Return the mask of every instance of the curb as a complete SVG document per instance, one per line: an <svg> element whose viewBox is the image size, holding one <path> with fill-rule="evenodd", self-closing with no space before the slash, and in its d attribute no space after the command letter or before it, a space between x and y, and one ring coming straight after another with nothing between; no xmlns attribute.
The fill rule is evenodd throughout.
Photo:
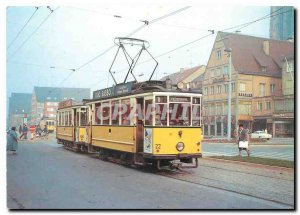
<svg viewBox="0 0 300 215"><path fill-rule="evenodd" d="M295 167L291 168L287 167L274 166L263 164L254 163L248 162L237 161L229 160L218 158L204 157L206 158L202 158L202 159L215 160L225 162L223 161L231 163L236 163L248 165L261 166L275 168L283 169L288 170L292 170L294 169L295 171Z"/></svg>

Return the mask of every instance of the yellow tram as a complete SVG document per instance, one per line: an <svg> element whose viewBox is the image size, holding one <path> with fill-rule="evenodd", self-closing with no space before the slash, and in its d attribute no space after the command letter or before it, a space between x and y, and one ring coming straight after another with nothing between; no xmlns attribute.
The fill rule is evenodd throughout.
<svg viewBox="0 0 300 215"><path fill-rule="evenodd" d="M150 164L155 165L159 170L161 166L180 167L198 167L198 158L202 157L201 141L202 143L201 118L201 103L202 95L198 92L186 91L167 87L166 82L160 81L147 81L142 83L131 82L100 90L93 92L93 100L85 101L79 105L73 105L71 100L60 103L57 116L57 141L69 148L87 152L95 152L99 153L99 157L104 160L110 159L124 163L144 166Z"/></svg>
<svg viewBox="0 0 300 215"><path fill-rule="evenodd" d="M159 63L153 57L147 49L150 45L147 41L139 39L122 37L116 37L114 43L119 46L109 71L115 83L113 87L95 91L93 93L93 99L84 101L82 104L75 104L71 100L60 103L57 116L57 141L69 149L78 150L91 153L97 152L102 160L112 160L124 163L144 166L150 164L160 169L161 166L180 167L183 163L188 163L185 167L198 167L198 159L202 156L201 105L202 94L198 92L189 90L184 90L178 85L177 87L172 85L171 81L152 81L151 79ZM156 64L148 81L142 82L138 82L133 71L143 51L154 60ZM112 69L117 56L122 51L126 58L129 68L122 84L118 84L113 74ZM137 54L133 57L126 50L126 46L129 50L132 46L139 47ZM126 82L130 73L135 80L132 82Z"/></svg>
<svg viewBox="0 0 300 215"><path fill-rule="evenodd" d="M56 120L54 116L54 118L50 118L51 117L47 118L44 118L40 121L39 126L41 127L42 131L45 127L47 125L48 132L50 133L54 133L56 129Z"/></svg>

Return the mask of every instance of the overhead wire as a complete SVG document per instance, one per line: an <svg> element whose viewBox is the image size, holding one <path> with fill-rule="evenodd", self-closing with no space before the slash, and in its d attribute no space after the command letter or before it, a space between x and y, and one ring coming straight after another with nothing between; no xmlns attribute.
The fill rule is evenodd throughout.
<svg viewBox="0 0 300 215"><path fill-rule="evenodd" d="M145 24L139 27L132 32L127 35L126 37L129 37L136 33L142 29L146 26L152 23L154 23L166 18L170 16L172 16L187 9L191 7L192 6L185 6L187 7L180 8L180 9L170 13L162 16L158 18L152 20L148 22L147 20L145 23ZM87 65L105 54L115 47L115 45L114 45L110 47L103 52L94 57L85 63L78 67L74 69L74 71L69 74L58 86L59 86L71 77L74 73L76 71L80 70Z"/></svg>
<svg viewBox="0 0 300 215"><path fill-rule="evenodd" d="M7 62L10 59L23 47L29 40L40 28L50 17L53 13L59 9L59 7L57 7L57 8L50 12L50 13L39 25L33 32L29 35L17 49L7 58Z"/></svg>
<svg viewBox="0 0 300 215"><path fill-rule="evenodd" d="M244 28L254 23L271 17L279 15L279 14L273 14L282 9L278 9L278 10L273 12L270 14L264 16L259 19L253 21L238 25L227 28L220 31L223 31L233 29L238 27L242 27L240 29ZM208 30L212 32L211 33L197 39L182 45L171 50L163 53L159 55L155 56L155 58L161 57L172 52L173 52L186 46L199 41L214 34L214 30ZM70 77L74 72L74 71L68 75L61 83L62 83ZM101 82L97 82L95 85L98 83L102 82L103 81L107 79L103 79L99 81ZM138 64L136 65L139 65L146 62L146 61L144 61ZM142 26L138 28L138 29L142 29ZM147 61L148 62L151 59L147 60ZM122 71L117 72L118 73ZM284 12L285 13L288 11ZM131 32L134 33L136 32ZM283 13L279 13L281 14Z"/></svg>
<svg viewBox="0 0 300 215"><path fill-rule="evenodd" d="M186 6L186 7L180 9L165 15L158 18L152 20L148 22L148 21L144 24L125 36L128 37L129 37L136 33L142 29L150 24L157 22L170 16L172 16L189 8L190 8L190 6ZM98 58L102 56L116 46L114 45L110 47L103 52L93 58L80 66L75 69L78 70L79 70L88 64L92 62Z"/></svg>
<svg viewBox="0 0 300 215"><path fill-rule="evenodd" d="M7 48L7 50L9 49L11 45L12 45L22 32L33 17L36 13L38 11L39 7L35 7L35 10L30 17L23 26L14 38L10 43Z"/></svg>
<svg viewBox="0 0 300 215"><path fill-rule="evenodd" d="M237 30L240 30L252 24L265 19L282 14L283 13L290 12L288 11L282 12L282 13L274 14L275 13L281 10L283 8L281 8L277 10L260 18L253 21L237 25L221 30L219 31L224 31L237 28L237 27L241 27ZM196 39L197 40L194 40L185 44L181 45L180 46L173 49L165 52L154 57L154 58L158 58L168 54L184 47L199 41L214 34L214 30L207 30L211 32L211 33ZM146 60L137 64L136 66L138 66L144 63L148 62L152 60L151 58L150 58ZM120 70L122 71L126 70L124 69Z"/></svg>
<svg viewBox="0 0 300 215"><path fill-rule="evenodd" d="M267 19L272 17L277 16L284 13L288 12L290 11L286 11L281 13L275 13L281 10L283 8L281 8L260 18L250 22L248 22L230 27L219 31L226 31L224 30L234 29L238 27L240 27L241 28L237 30L239 30L243 28L247 27L252 24L262 20ZM199 41L214 34L214 30L207 30L211 32L211 33L196 39L192 41L182 45L173 49L163 53L156 56L154 57L157 58L158 58L168 54L182 48L191 44ZM137 66L150 61L152 59L149 59L137 64ZM116 73L120 73L126 69L123 69L119 71Z"/></svg>

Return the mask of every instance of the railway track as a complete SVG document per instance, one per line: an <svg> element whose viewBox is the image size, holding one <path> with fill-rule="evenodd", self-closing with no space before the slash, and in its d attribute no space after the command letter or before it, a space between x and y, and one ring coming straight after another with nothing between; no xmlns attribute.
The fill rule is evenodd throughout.
<svg viewBox="0 0 300 215"><path fill-rule="evenodd" d="M210 184L192 181L186 178L182 177L183 176L191 175L191 172L187 170L178 169L176 170L172 170L164 169L160 171L156 171L155 174L166 177L181 181L183 182L200 186L208 187L216 189L241 195L247 197L258 199L269 202L281 205L282 206L293 209L295 205L284 202L273 199L251 194L246 192L243 192L218 186L217 186ZM197 175L197 178L208 180L216 181L223 182L219 180ZM203 167L207 168L220 169L224 169L224 168L213 167L209 166L203 166L200 164ZM237 172L241 172L242 171L238 171L230 170L229 171ZM275 177L263 176L264 177L270 178L274 178Z"/></svg>
<svg viewBox="0 0 300 215"><path fill-rule="evenodd" d="M160 170L155 169L152 167L140 167L132 165L125 164L118 160L110 159L104 162L109 162L125 166L128 168L133 168L143 172L151 173L176 180L182 181L182 182L199 186L209 187L215 189L224 191L236 194L247 197L261 200L266 201L270 203L276 204L290 209L294 208L295 205L284 202L273 199L251 194L252 193L243 192L236 190L210 184L203 182L200 180L196 182L191 180L191 177L193 177L193 170L187 169L173 169L163 168ZM216 170L216 169L228 171L238 173L253 175L261 177L291 181L291 180L284 179L276 177L246 172L244 171L235 170L207 165L204 165L200 162L199 166L201 167L208 168ZM213 181L222 183L223 181L216 179L203 176L197 175L197 179L201 179ZM95 153L88 154L80 152L84 154L88 155L93 158L99 159L99 155ZM76 151L68 147L62 147L71 151ZM190 177L184 177L188 175Z"/></svg>

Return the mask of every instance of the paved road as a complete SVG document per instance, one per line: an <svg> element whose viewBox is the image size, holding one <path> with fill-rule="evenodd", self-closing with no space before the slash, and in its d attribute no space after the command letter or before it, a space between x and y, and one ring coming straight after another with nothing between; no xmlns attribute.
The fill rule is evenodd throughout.
<svg viewBox="0 0 300 215"><path fill-rule="evenodd" d="M290 144L281 145L277 144L271 144L273 145L267 144L254 144L250 145L251 155L251 156L256 157L270 158L286 160L294 161L294 145ZM238 153L237 144L227 143L204 143L202 146L203 153L204 157L219 155L233 156L238 155ZM244 150L242 155L246 156L247 154Z"/></svg>
<svg viewBox="0 0 300 215"><path fill-rule="evenodd" d="M264 209L293 208L294 184L294 177L293 170L272 168L268 169L259 169L255 166L243 166L233 163L227 163L206 159L201 160L199 168L176 172L164 172L157 173L131 168L108 162L101 161L88 155L80 154L69 151L50 141L32 143L22 142L19 146L19 155L7 155L7 208L40 209L124 209L132 208L137 209L190 209L247 208Z"/></svg>

